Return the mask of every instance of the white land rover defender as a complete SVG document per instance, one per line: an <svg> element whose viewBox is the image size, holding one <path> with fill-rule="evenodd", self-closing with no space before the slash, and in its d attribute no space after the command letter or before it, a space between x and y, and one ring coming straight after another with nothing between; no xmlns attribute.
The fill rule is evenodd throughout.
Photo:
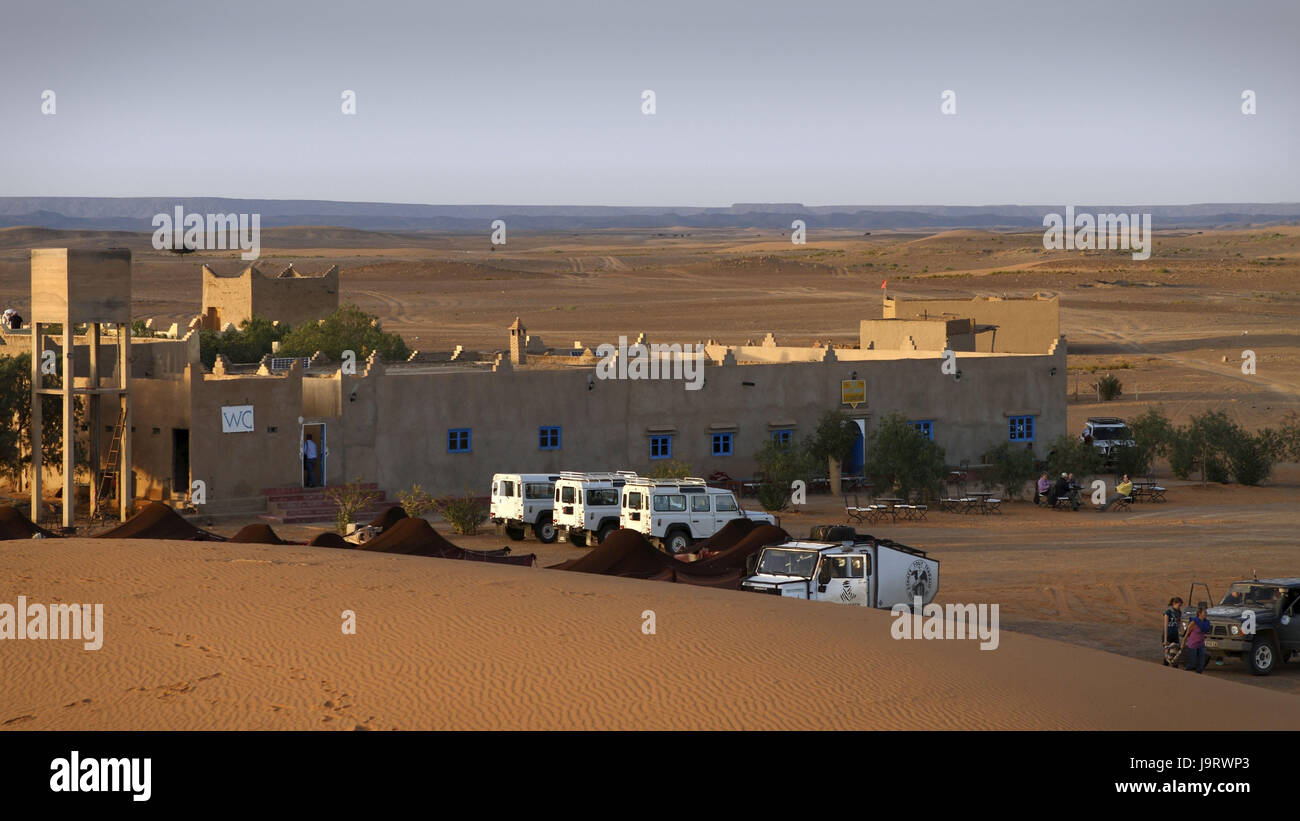
<svg viewBox="0 0 1300 821"><path fill-rule="evenodd" d="M562 472L555 485L553 519L557 529L559 541L566 541L579 546L587 546L601 543L611 533L619 528L621 490L628 480L637 476L633 471L619 471L614 473Z"/></svg>
<svg viewBox="0 0 1300 821"><path fill-rule="evenodd" d="M553 474L494 474L490 500L490 520L496 527L499 536L502 532L515 542L525 537L527 528L531 527L537 539L545 543L555 542L557 535L553 519L553 499L554 485L560 476Z"/></svg>
<svg viewBox="0 0 1300 821"><path fill-rule="evenodd" d="M669 479L638 478L628 479L623 489L619 526L640 532L661 549L673 554L687 552L694 542L710 537L734 519L745 518L775 525L775 518L769 513L741 510L732 491L708 486L701 478Z"/></svg>
<svg viewBox="0 0 1300 821"><path fill-rule="evenodd" d="M920 550L888 540L857 533L848 527L824 527L824 536L766 547L759 555L751 574L741 581L741 589L784 597L889 609L900 604L914 610L918 597L922 606L930 603L937 593L939 584L939 562Z"/></svg>

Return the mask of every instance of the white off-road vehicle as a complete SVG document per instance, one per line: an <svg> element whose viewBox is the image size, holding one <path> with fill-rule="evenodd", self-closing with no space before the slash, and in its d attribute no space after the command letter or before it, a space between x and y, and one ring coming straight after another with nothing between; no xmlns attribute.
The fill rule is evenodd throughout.
<svg viewBox="0 0 1300 821"><path fill-rule="evenodd" d="M614 473L562 472L555 485L553 519L557 529L559 541L567 541L580 547L598 544L619 527L621 490L628 480L637 476L633 471L619 471Z"/></svg>
<svg viewBox="0 0 1300 821"><path fill-rule="evenodd" d="M857 533L848 527L829 527L823 538L791 541L766 548L759 554L751 575L742 580L740 589L792 598L889 609L897 604L914 608L918 597L922 606L930 603L937 593L939 582L939 561L928 557L925 551L891 541Z"/></svg>
<svg viewBox="0 0 1300 821"><path fill-rule="evenodd" d="M490 520L496 527L499 536L502 532L511 539L517 541L525 537L527 529L531 527L537 539L545 543L556 541L557 534L553 519L553 499L555 482L561 477L555 474L494 474L490 500Z"/></svg>
<svg viewBox="0 0 1300 821"><path fill-rule="evenodd" d="M1080 440L1091 445L1107 457L1114 456L1118 449L1135 446L1132 433L1123 419L1111 417L1087 418Z"/></svg>
<svg viewBox="0 0 1300 821"><path fill-rule="evenodd" d="M708 486L701 478L669 479L638 478L628 479L623 489L619 526L640 532L661 549L674 554L686 552L694 542L712 536L732 520L740 518L775 524L775 518L768 513L741 509L732 491Z"/></svg>

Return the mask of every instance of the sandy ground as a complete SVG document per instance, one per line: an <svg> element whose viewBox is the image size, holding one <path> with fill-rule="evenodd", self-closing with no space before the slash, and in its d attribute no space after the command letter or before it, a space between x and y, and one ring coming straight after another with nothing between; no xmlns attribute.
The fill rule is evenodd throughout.
<svg viewBox="0 0 1300 821"><path fill-rule="evenodd" d="M886 726L1201 727L1222 720L1213 695L1232 694L1231 726L1248 726L1256 706L1283 727L1300 701L1300 662L1260 679L1231 662L1198 678L1157 664L1159 615L1169 597L1202 580L1219 596L1229 582L1252 574L1300 576L1300 467L1284 464L1260 489L1176 482L1160 469L1172 501L1119 514L1056 513L1012 503L999 518L932 513L926 523L869 526L871 531L929 550L943 561L939 601L999 603L1006 636L1001 650L982 653L948 643L899 643L887 639L887 614L845 607L767 601L733 592L421 559L223 545L99 545L96 551L67 542L37 555L26 542L0 547L0 577L11 594L113 602L106 649L90 654L62 643L0 645L8 685L0 698L1 727L236 726ZM1300 400L1300 227L1157 235L1153 257L1043 251L1040 233L814 233L802 249L761 231L599 232L588 236L511 234L509 249L491 251L485 237L278 229L265 232L263 270L272 273L292 261L305 273L340 265L342 298L375 313L415 349L502 348L514 315L551 345L648 331L654 340L743 342L773 331L781 342L856 343L858 319L879 315L880 281L901 297L1059 294L1070 354L1070 430L1092 414L1130 417L1156 406L1180 423L1202 410L1221 410L1249 429L1276 425ZM230 256L170 255L151 251L146 235L52 233L0 228L0 298L25 308L30 246L131 246L135 252L134 313L168 323L198 310L201 263L232 272L244 265ZM792 533L844 518L834 501L813 495L809 511L783 517ZM578 555L578 549L529 541L510 545L549 564ZM820 696L843 693L864 702L871 714L830 716ZM1097 403L1089 385L1105 371L1122 378L1124 397ZM337 613L350 606L362 619L358 636L340 637ZM641 636L638 615L648 606L660 613L658 636ZM452 536L465 548L498 547L501 538ZM276 527L284 537L305 540L320 528ZM1244 350L1257 354L1257 373L1241 373ZM214 529L229 535L247 521L217 521ZM792 701L790 684L815 695Z"/></svg>
<svg viewBox="0 0 1300 821"><path fill-rule="evenodd" d="M1300 729L1300 700L1210 675L1200 676L1004 630L998 650L983 651L972 641L903 641L890 638L890 614L870 609L782 601L765 596L563 572L320 549L223 544L77 540L9 542L2 553L5 576L32 601L103 602L106 622L103 648L89 652L73 641L14 640L3 646L6 686L0 696L0 727L29 729L200 729L631 728L936 729L1031 728L1100 729ZM341 616L346 609L356 612L357 634L343 635ZM655 611L655 634L641 632L646 610Z"/></svg>

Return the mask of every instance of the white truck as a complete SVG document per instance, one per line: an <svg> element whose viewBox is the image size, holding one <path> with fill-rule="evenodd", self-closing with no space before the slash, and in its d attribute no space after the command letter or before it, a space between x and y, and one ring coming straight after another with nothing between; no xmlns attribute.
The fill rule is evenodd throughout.
<svg viewBox="0 0 1300 821"><path fill-rule="evenodd" d="M560 478L558 474L511 474L503 473L493 475L490 502L490 520L496 527L499 536L503 531L511 540L519 541L525 537L527 529L531 528L537 539L545 544L556 541L557 534L553 519L553 498L555 482Z"/></svg>
<svg viewBox="0 0 1300 821"><path fill-rule="evenodd" d="M824 528L826 535L820 539L794 540L761 550L751 574L740 582L742 590L791 598L889 609L898 604L913 608L919 596L922 606L931 602L939 589L939 561L928 557L924 551L891 541L857 533L847 527Z"/></svg>
<svg viewBox="0 0 1300 821"><path fill-rule="evenodd" d="M618 471L611 473L579 472L562 472L555 485L553 519L557 529L559 541L581 546L598 544L619 527L621 490L628 480L637 476L632 471Z"/></svg>
<svg viewBox="0 0 1300 821"><path fill-rule="evenodd" d="M673 554L686 553L694 542L710 537L734 519L744 518L776 525L775 518L766 512L741 510L732 491L708 486L702 478L668 479L637 478L628 479L623 489L619 523L621 527L639 531L660 549Z"/></svg>

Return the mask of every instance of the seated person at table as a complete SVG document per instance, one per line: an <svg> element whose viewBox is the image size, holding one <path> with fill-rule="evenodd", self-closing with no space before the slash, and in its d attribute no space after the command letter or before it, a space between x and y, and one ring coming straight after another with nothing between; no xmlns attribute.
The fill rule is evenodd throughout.
<svg viewBox="0 0 1300 821"><path fill-rule="evenodd" d="M1053 486L1048 496L1048 504L1054 506L1057 500L1066 499L1069 497L1070 485L1068 477L1066 473L1062 473Z"/></svg>
<svg viewBox="0 0 1300 821"><path fill-rule="evenodd" d="M1116 495L1109 499L1101 508L1102 512L1106 510L1112 505L1121 500L1131 500L1133 484L1128 475L1124 474L1122 480L1116 487Z"/></svg>
<svg viewBox="0 0 1300 821"><path fill-rule="evenodd" d="M1036 484L1036 491L1034 499L1035 505L1040 504L1040 499L1047 497L1051 489L1052 483L1045 471L1040 476Z"/></svg>

